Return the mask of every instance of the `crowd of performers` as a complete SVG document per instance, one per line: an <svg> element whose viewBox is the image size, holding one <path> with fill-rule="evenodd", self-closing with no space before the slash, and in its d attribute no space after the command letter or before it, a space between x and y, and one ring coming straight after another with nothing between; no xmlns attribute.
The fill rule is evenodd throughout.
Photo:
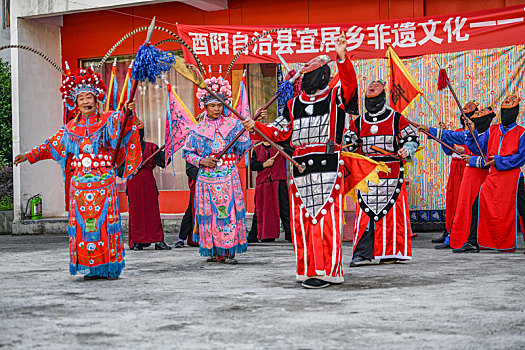
<svg viewBox="0 0 525 350"><path fill-rule="evenodd" d="M183 150L191 196L182 224L176 247L183 247L186 240L211 262L237 264L236 255L248 250L248 242L276 240L279 236L281 220L288 241L292 243L296 259L296 279L306 288L323 288L344 282L342 261L343 199L349 190L345 181L347 173L358 173L356 168L348 168L346 152L358 153L372 168L376 182L366 176L366 186L356 186L357 211L355 219L351 267L369 265L374 260L387 264L412 260L411 231L404 164L413 158L419 145L417 132L403 115L388 106L384 80L373 80L364 92L366 112L353 119L349 115L358 115L358 83L353 65L346 53L347 40L342 35L335 42L340 83L330 84L329 56L319 56L302 67L301 94L289 100L282 116L268 125L249 119L242 121L229 115L219 100L204 89L197 89L198 106L205 112L187 136ZM125 113L134 109L134 103L125 103L123 111L101 112L97 105L104 102L106 88L99 75L89 68L67 77L61 89L65 103L76 114L56 134L28 152L16 156L15 164L53 159L65 169L69 161L72 166L68 204L69 213L70 273L83 273L85 279L118 278L124 266L124 247L116 181L116 175L126 180L129 205L129 247L138 251L155 242L155 249L166 250L158 205L158 193L152 171L157 166L166 167L163 152L149 158L159 147L144 140L143 125L133 113L128 123L123 122ZM436 248L452 247L454 252L479 252L480 247L513 252L516 247L518 216L522 225L525 212L525 189L521 167L525 162L525 129L516 124L520 99L509 95L500 106L500 124L491 124L496 114L490 107L480 108L472 101L464 106L466 117L460 130L447 130L444 124L438 127L418 126L457 150L460 155L453 155L447 189L446 232L436 242ZM251 167L256 173L256 209L251 232L247 233L244 194L236 165L252 147ZM288 180L285 157L267 142L256 144L264 138L293 147L293 159L300 167L293 166ZM231 100L231 87L225 79L212 77L204 82L223 100ZM217 156L232 141L234 145L218 160Z"/></svg>

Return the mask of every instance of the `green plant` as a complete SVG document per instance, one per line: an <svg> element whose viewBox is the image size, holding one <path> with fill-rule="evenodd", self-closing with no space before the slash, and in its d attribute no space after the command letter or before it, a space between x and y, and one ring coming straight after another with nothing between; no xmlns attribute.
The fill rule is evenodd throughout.
<svg viewBox="0 0 525 350"><path fill-rule="evenodd" d="M0 199L0 211L11 210L13 210L14 206L13 200L12 197L4 196L4 197Z"/></svg>
<svg viewBox="0 0 525 350"><path fill-rule="evenodd" d="M12 122L11 99L11 77L10 64L7 62L0 59L0 163L9 164L12 162Z"/></svg>

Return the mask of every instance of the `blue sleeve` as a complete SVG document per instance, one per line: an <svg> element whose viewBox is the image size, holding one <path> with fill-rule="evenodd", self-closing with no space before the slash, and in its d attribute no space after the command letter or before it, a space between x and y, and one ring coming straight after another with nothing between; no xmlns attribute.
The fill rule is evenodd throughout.
<svg viewBox="0 0 525 350"><path fill-rule="evenodd" d="M487 168L483 159L481 156L471 156L470 160L469 161L469 166L475 168Z"/></svg>
<svg viewBox="0 0 525 350"><path fill-rule="evenodd" d="M488 130L484 132L480 137L475 129L473 133L476 138L484 154L488 153L487 152L487 146L490 133L490 127ZM469 150L475 155L480 155L480 153L472 136L469 131L466 131L466 145Z"/></svg>
<svg viewBox="0 0 525 350"><path fill-rule="evenodd" d="M459 145L465 145L465 132L463 131L457 132L459 131L445 130L439 129L431 127L430 129L430 133L448 145L452 147L456 144ZM445 154L449 155L453 154L451 150L443 146L442 145L442 149Z"/></svg>
<svg viewBox="0 0 525 350"><path fill-rule="evenodd" d="M519 141L518 150L516 154L506 156L502 156L496 155L494 157L495 162L495 166L498 171L514 169L522 167L525 163L525 133L521 135Z"/></svg>

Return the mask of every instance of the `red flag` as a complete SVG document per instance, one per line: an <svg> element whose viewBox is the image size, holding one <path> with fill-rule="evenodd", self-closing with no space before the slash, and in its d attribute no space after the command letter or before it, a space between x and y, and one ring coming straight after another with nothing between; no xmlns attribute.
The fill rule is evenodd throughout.
<svg viewBox="0 0 525 350"><path fill-rule="evenodd" d="M391 47L387 49L386 55L389 60L390 72L390 107L404 115L406 109L413 104L413 100L420 94L423 94L421 89L406 67Z"/></svg>
<svg viewBox="0 0 525 350"><path fill-rule="evenodd" d="M384 163L375 161L365 156L359 154L348 152L342 152L342 158L344 162L344 177L345 195L350 195L354 202L357 202L357 190L367 193L368 189L367 180L377 184L379 181L378 171L389 172L388 166Z"/></svg>

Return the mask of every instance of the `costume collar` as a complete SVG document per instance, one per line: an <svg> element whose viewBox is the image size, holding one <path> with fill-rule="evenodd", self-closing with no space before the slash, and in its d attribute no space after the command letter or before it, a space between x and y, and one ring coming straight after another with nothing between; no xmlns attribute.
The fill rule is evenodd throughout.
<svg viewBox="0 0 525 350"><path fill-rule="evenodd" d="M330 91L330 86L328 86L324 89L319 91L311 95L306 94L304 91L301 93L300 98L301 102L308 103L318 102L326 97Z"/></svg>
<svg viewBox="0 0 525 350"><path fill-rule="evenodd" d="M223 138L226 139L229 133L236 125L235 119L227 117L223 114L216 119L215 120L211 118L205 113L201 122L194 127L195 132L199 135L207 138L213 141L216 137L216 132L220 133Z"/></svg>
<svg viewBox="0 0 525 350"><path fill-rule="evenodd" d="M509 131L518 125L517 124L516 122L512 123L507 127L504 127L503 124L500 123L500 130L504 136L508 131Z"/></svg>
<svg viewBox="0 0 525 350"><path fill-rule="evenodd" d="M389 107L385 105L385 107L379 112L375 114L371 114L367 112L365 113L364 118L367 123L376 123L385 120L392 114L393 110Z"/></svg>

